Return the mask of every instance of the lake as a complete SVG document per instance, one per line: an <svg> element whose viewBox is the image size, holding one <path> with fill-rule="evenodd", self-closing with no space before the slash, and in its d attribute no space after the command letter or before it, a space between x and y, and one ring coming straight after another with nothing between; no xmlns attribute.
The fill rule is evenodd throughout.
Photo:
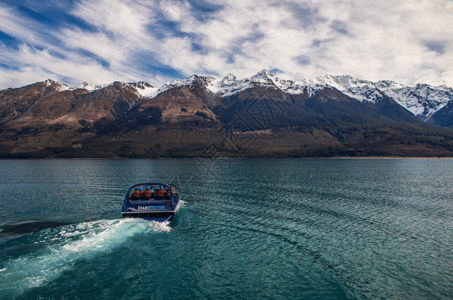
<svg viewBox="0 0 453 300"><path fill-rule="evenodd" d="M453 299L453 159L228 159L88 160L0 160L0 298L9 299ZM159 181L177 184L183 200L173 221L168 225L134 219L122 219L120 211L126 190L135 183Z"/></svg>

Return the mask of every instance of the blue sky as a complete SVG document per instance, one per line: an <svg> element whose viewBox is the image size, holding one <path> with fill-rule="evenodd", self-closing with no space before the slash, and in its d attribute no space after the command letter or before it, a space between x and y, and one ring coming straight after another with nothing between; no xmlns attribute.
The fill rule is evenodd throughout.
<svg viewBox="0 0 453 300"><path fill-rule="evenodd" d="M75 87L86 81L91 84L104 84L116 81L147 81L157 86L171 80L196 74L222 77L231 72L239 78L250 76L265 68L283 78L308 79L323 75L347 75L370 80L391 80L410 85L418 83L453 86L453 2L449 0L339 1L264 0L260 1L239 0L219 1L203 0L169 1L122 0L30 0L18 1L0 0L0 89L22 86L50 78Z"/></svg>

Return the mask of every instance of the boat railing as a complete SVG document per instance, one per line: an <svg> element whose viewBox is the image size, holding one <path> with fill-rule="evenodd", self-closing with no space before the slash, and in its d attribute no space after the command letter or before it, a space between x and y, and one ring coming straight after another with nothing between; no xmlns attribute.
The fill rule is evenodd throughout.
<svg viewBox="0 0 453 300"><path fill-rule="evenodd" d="M165 203L173 201L170 199L156 199L144 200L140 199L138 200L134 200L130 199L129 202L132 204L150 203L154 203L165 202Z"/></svg>

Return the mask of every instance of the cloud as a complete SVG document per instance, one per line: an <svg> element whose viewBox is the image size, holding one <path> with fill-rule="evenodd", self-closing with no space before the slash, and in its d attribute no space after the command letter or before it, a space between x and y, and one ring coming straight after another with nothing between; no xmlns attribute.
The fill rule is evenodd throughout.
<svg viewBox="0 0 453 300"><path fill-rule="evenodd" d="M338 33L343 35L347 35L350 34L347 28L348 27L346 23L346 22L341 21L337 20L335 20L330 24L330 28L331 28Z"/></svg>
<svg viewBox="0 0 453 300"><path fill-rule="evenodd" d="M310 57L306 55L302 55L295 57L296 62L301 66L305 66L310 65L311 61L310 62Z"/></svg>
<svg viewBox="0 0 453 300"><path fill-rule="evenodd" d="M12 48L17 50L18 48L19 41L13 37L1 31L0 32L0 43L7 47Z"/></svg>
<svg viewBox="0 0 453 300"><path fill-rule="evenodd" d="M273 0L253 1L234 0L226 1L197 0L177 1L168 0L156 1L135 0L49 1L25 0L19 5L12 2L0 3L0 88L27 84L50 77L71 84L78 84L83 81L98 84L119 80L146 80L157 86L169 80L194 74L222 76L230 72L240 77L249 76L262 69L279 70L279 75L296 79L311 78L327 74L348 75L371 80L391 79L406 84L425 83L453 85L453 75L449 68L453 62L453 50L449 36L453 36L453 2L446 0L383 1L299 1L293 0L277 1Z"/></svg>
<svg viewBox="0 0 453 300"><path fill-rule="evenodd" d="M149 7L143 4L135 2L131 3L99 1L94 3L75 5L72 11L65 13L71 16L70 21L81 20L77 25L67 26L68 22L60 22L61 26L55 26L58 20L51 19L41 14L28 12L24 15L19 7L0 6L0 15L2 19L0 30L6 30L0 36L4 38L0 46L7 47L12 43L17 45L15 51L2 51L0 74L3 78L9 78L0 83L3 87L24 85L49 78L63 80L72 85L78 85L83 81L87 81L93 84L107 83L116 80L132 81L136 80L161 81L173 78L177 71L172 73L169 66L163 73L164 66L158 62L155 73L153 69L141 70L130 63L130 58L137 52L156 44L152 36L147 33L146 26L149 21ZM48 22L53 29L46 28Z"/></svg>
<svg viewBox="0 0 453 300"><path fill-rule="evenodd" d="M282 20L282 24L289 26L296 29L309 29L322 23L326 22L327 20L319 14L319 4L307 1L278 1L271 4L271 6L282 7L292 15L292 18L286 20Z"/></svg>
<svg viewBox="0 0 453 300"><path fill-rule="evenodd" d="M446 53L446 51L447 43L442 41L428 41L424 42L424 44L430 51L434 51L435 52L439 55L442 55Z"/></svg>

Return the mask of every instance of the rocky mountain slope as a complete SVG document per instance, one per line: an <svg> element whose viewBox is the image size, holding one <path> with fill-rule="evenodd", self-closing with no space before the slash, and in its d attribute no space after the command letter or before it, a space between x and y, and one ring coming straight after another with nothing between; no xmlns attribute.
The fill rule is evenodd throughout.
<svg viewBox="0 0 453 300"><path fill-rule="evenodd" d="M225 78L213 86L213 91L222 96L229 96L256 85L279 89L289 94L307 94L312 97L318 90L332 87L337 89L345 94L362 102L376 103L382 100L385 96L392 99L413 114L423 120L428 120L437 112L453 100L453 89L445 86L438 86L436 87L425 84L418 84L413 87L405 86L393 81L385 81L373 82L354 78L350 76L333 76L329 75L320 77L314 79L297 81L291 80L283 80L269 73L264 69L252 77L239 80L232 74L228 74Z"/></svg>
<svg viewBox="0 0 453 300"><path fill-rule="evenodd" d="M175 80L157 89L145 82L131 83L116 82L102 86L91 86L85 83L75 88L50 80L19 88L0 91L0 156L5 157L171 157L192 156L215 157L239 157L360 156L453 156L453 130L435 125L451 127L453 123L452 88L421 85L409 87L390 81L371 82L346 76L325 76L310 80L284 80L264 70L248 78L238 79L231 73L222 79L193 75L183 80Z"/></svg>

